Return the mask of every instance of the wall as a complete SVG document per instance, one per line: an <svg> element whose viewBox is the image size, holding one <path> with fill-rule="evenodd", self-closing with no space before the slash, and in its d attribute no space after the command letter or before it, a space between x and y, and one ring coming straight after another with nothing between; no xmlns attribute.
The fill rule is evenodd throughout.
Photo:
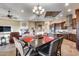
<svg viewBox="0 0 79 59"><path fill-rule="evenodd" d="M43 28L45 32L48 32L50 28L50 26L49 28L50 24L56 23L60 23L66 21L66 19L61 19L63 20L59 19L57 19L55 20L48 21L50 20L47 21L44 21ZM24 26L24 27L29 29L30 31L31 29L36 27L35 21L24 21L23 23L27 24L25 25L22 26L22 22L20 22L20 26L23 27ZM42 23L41 22L41 24L42 24Z"/></svg>
<svg viewBox="0 0 79 59"><path fill-rule="evenodd" d="M11 32L15 32L19 32L20 26L20 22L19 21L15 21L10 19L0 19L0 26L11 26ZM9 43L9 37L7 37L11 35L9 34L10 32L0 32L0 38L1 39L1 37L3 37L3 35L6 39L6 43ZM0 45L1 44L1 40L0 39Z"/></svg>
<svg viewBox="0 0 79 59"><path fill-rule="evenodd" d="M45 32L48 32L49 30L50 22L48 21L46 21L44 25Z"/></svg>
<svg viewBox="0 0 79 59"><path fill-rule="evenodd" d="M43 26L42 27L45 32L48 32L49 30L49 21L47 21L39 23L39 21L36 25L34 21L29 21L28 23L28 27L29 29L34 28L37 29L38 28L38 24L42 24ZM37 28L35 28L35 27L36 27Z"/></svg>
<svg viewBox="0 0 79 59"><path fill-rule="evenodd" d="M24 28L28 29L28 21L20 21L20 29Z"/></svg>
<svg viewBox="0 0 79 59"><path fill-rule="evenodd" d="M6 20L1 20L0 18L0 26L11 26L11 31L14 32L18 32L20 28L20 22L19 21L15 21L10 19L11 20L4 19Z"/></svg>
<svg viewBox="0 0 79 59"><path fill-rule="evenodd" d="M31 21L28 21L28 27L31 31L32 28L35 28L35 22Z"/></svg>

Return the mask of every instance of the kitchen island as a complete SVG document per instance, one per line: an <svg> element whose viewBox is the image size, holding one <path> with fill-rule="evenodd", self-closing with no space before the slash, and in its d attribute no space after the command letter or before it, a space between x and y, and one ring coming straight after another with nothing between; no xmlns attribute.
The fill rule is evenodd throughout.
<svg viewBox="0 0 79 59"><path fill-rule="evenodd" d="M57 37L64 36L64 38L71 41L76 42L76 29L72 29L68 30L70 29L66 29L64 30L56 30L56 32L52 34L58 35L57 36Z"/></svg>

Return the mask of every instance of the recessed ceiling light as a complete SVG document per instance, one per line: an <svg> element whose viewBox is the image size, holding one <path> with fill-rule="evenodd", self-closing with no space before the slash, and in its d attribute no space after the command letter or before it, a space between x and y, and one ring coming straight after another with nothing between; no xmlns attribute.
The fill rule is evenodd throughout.
<svg viewBox="0 0 79 59"><path fill-rule="evenodd" d="M69 12L71 12L71 9L66 10Z"/></svg>
<svg viewBox="0 0 79 59"><path fill-rule="evenodd" d="M61 18L63 15L64 14L60 14Z"/></svg>
<svg viewBox="0 0 79 59"><path fill-rule="evenodd" d="M69 3L65 3L65 6L69 6Z"/></svg>
<svg viewBox="0 0 79 59"><path fill-rule="evenodd" d="M55 19L59 19L57 16Z"/></svg>
<svg viewBox="0 0 79 59"><path fill-rule="evenodd" d="M22 14L24 11L25 10L21 10Z"/></svg>

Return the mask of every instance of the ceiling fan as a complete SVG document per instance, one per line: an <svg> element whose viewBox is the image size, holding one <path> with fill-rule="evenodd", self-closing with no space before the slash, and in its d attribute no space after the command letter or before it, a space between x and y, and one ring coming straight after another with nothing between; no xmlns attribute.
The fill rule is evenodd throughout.
<svg viewBox="0 0 79 59"><path fill-rule="evenodd" d="M5 16L0 16L2 17L6 17L10 19L18 19L18 17L17 17L13 15L12 15L10 10L8 10L8 14Z"/></svg>
<svg viewBox="0 0 79 59"><path fill-rule="evenodd" d="M11 11L9 9L7 17L10 18L14 17L10 14Z"/></svg>

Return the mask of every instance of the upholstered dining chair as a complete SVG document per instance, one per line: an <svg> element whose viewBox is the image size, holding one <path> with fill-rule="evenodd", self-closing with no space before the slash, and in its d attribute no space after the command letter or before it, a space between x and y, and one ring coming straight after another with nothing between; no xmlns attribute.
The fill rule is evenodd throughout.
<svg viewBox="0 0 79 59"><path fill-rule="evenodd" d="M63 41L64 38L62 37L60 37L59 40L58 50L57 55L60 55L61 57L61 48Z"/></svg>
<svg viewBox="0 0 79 59"><path fill-rule="evenodd" d="M17 38L18 40L20 35L19 36L19 32L11 32L10 35L9 41L12 45L14 42L13 37Z"/></svg>
<svg viewBox="0 0 79 59"><path fill-rule="evenodd" d="M25 50L22 46L22 45L19 40L14 37L13 38L15 44L16 50L16 55L19 56L17 55L25 56L29 56L32 50L32 49L27 47ZM18 53L19 51L19 55Z"/></svg>
<svg viewBox="0 0 79 59"><path fill-rule="evenodd" d="M61 46L63 41L63 37L59 37L61 38L56 39L53 41L51 41L37 48L39 54L43 56L56 56L61 55Z"/></svg>

